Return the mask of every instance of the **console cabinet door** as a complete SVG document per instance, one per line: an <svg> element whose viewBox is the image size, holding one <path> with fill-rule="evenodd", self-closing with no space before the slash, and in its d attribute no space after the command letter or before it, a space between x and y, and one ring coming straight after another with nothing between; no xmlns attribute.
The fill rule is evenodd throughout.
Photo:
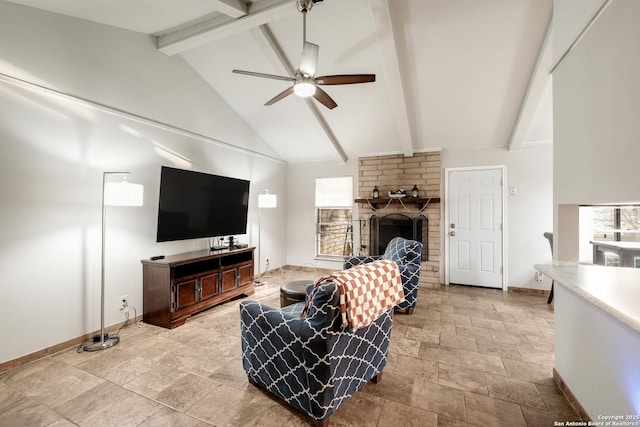
<svg viewBox="0 0 640 427"><path fill-rule="evenodd" d="M194 304L198 301L198 280L194 279L190 280L176 283L176 288L175 297L176 299L175 304L176 310L179 310Z"/></svg>
<svg viewBox="0 0 640 427"><path fill-rule="evenodd" d="M251 283L253 280L253 265L254 264L250 263L248 264L242 265L238 267L239 285L240 286L242 286Z"/></svg>
<svg viewBox="0 0 640 427"><path fill-rule="evenodd" d="M221 273L222 275L222 282L221 291L224 292L232 290L237 287L237 270L234 266L234 268L230 268L225 270Z"/></svg>
<svg viewBox="0 0 640 427"><path fill-rule="evenodd" d="M200 299L204 300L219 294L218 283L219 285L219 275L217 272L212 274L200 277L201 291Z"/></svg>

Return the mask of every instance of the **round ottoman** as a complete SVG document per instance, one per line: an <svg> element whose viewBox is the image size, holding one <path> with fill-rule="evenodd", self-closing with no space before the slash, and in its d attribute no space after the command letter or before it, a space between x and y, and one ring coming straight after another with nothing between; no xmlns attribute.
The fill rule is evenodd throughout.
<svg viewBox="0 0 640 427"><path fill-rule="evenodd" d="M304 302L306 297L306 287L310 284L315 283L311 280L300 280L296 281L289 282L281 286L280 293L280 298L281 308L298 302Z"/></svg>

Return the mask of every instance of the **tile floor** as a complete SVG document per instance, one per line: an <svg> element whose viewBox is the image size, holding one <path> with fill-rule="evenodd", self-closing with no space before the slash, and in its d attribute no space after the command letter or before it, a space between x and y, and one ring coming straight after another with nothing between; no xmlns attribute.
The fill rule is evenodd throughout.
<svg viewBox="0 0 640 427"><path fill-rule="evenodd" d="M553 426L554 421L580 420L552 381L553 353L553 310L544 297L525 294L505 294L501 291L461 286L446 287L423 284L414 314L395 316L389 360L380 384L369 383L342 406L331 419L331 426ZM127 327L121 331L121 344L97 353L77 353L75 347L0 375L0 426L246 426L309 426L309 419L248 384L241 362L238 300L211 309L192 318L183 326L169 330L148 325ZM250 298L279 307L279 284L303 278L316 279L326 273L312 268L269 273L266 286L258 287Z"/></svg>

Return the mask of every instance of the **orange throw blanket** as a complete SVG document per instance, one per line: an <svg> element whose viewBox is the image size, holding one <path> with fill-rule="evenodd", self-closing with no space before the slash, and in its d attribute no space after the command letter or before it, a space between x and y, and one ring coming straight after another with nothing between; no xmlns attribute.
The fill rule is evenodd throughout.
<svg viewBox="0 0 640 427"><path fill-rule="evenodd" d="M342 319L342 327L350 326L354 330L369 325L385 312L404 300L404 295L400 272L395 262L388 260L380 260L357 266L347 270L339 271L318 280L315 285L314 290L321 284L332 280L339 288ZM312 297L311 294L301 316L305 317Z"/></svg>

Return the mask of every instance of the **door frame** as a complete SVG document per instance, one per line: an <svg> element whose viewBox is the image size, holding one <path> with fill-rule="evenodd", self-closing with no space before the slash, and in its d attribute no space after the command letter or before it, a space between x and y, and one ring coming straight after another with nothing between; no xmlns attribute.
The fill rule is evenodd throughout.
<svg viewBox="0 0 640 427"><path fill-rule="evenodd" d="M502 234L502 289L504 292L508 291L507 280L508 275L507 260L507 229L507 200L506 165L497 165L493 166L484 166L444 168L445 180L445 185L444 192L445 196L444 211L442 226L442 237L444 241L444 282L447 287L450 283L450 274L449 269L450 265L449 252L449 241L448 237L449 229L449 202L450 198L449 189L449 176L451 172L487 170L495 169L500 170L502 183L502 207L501 212Z"/></svg>

